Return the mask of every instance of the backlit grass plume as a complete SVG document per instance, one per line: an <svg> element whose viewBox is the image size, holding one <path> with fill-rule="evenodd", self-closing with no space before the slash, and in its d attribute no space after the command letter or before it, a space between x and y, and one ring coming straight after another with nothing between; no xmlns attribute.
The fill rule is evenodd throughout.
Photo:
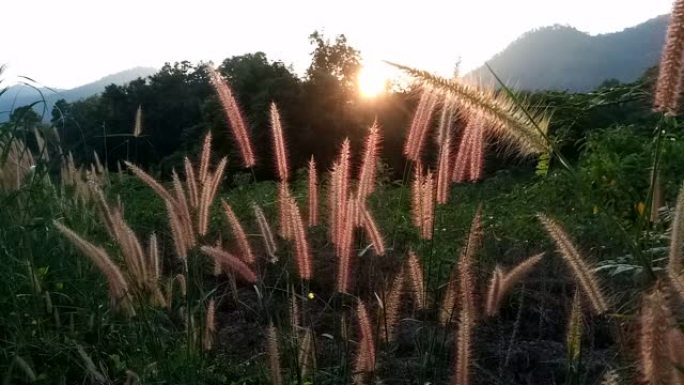
<svg viewBox="0 0 684 385"><path fill-rule="evenodd" d="M473 280L468 277L462 277L460 286L462 291L461 296L464 300L460 310L458 325L458 331L456 335L456 357L454 375L451 383L454 385L470 385L470 368L472 365L472 336L475 323L475 303L468 298L473 296Z"/></svg>
<svg viewBox="0 0 684 385"><path fill-rule="evenodd" d="M474 324L476 318L475 291L475 278L473 269L473 265L475 261L475 253L480 247L483 233L482 226L482 209L480 204L477 209L475 216L472 222L465 253L462 253L461 258L458 263L459 293L459 297L461 301L461 306L460 323L467 321L467 325Z"/></svg>
<svg viewBox="0 0 684 385"><path fill-rule="evenodd" d="M352 212L352 216L347 216L347 210L348 203L351 166L350 165L351 160L350 141L346 138L341 147L338 160L336 164L337 168L334 175L336 179L333 183L334 202L335 210L334 208L335 217L331 219L335 222L332 227L335 229L336 233L333 239L333 243L340 244L343 242L343 233L347 226L345 222L346 218L353 218L356 212Z"/></svg>
<svg viewBox="0 0 684 385"><path fill-rule="evenodd" d="M438 99L437 95L429 88L425 87L422 94L415 112L404 146L404 154L410 161L419 162L422 150L432 117L433 112L436 106Z"/></svg>
<svg viewBox="0 0 684 385"><path fill-rule="evenodd" d="M494 269L491 276L487 291L487 297L485 307L485 314L490 317L495 315L498 311L501 292L501 286L503 278L503 272L500 266L496 265Z"/></svg>
<svg viewBox="0 0 684 385"><path fill-rule="evenodd" d="M338 226L340 206L338 208L338 198L340 187L340 167L338 163L334 162L329 173L328 198L329 217L328 230L328 235L331 243L337 247L339 243L338 241L339 231Z"/></svg>
<svg viewBox="0 0 684 385"><path fill-rule="evenodd" d="M208 171L206 179L202 185L201 193L199 202L198 225L198 233L203 236L207 234L209 221L209 212L210 208L213 203L222 180L227 164L227 158L223 157L219 162L213 173Z"/></svg>
<svg viewBox="0 0 684 385"><path fill-rule="evenodd" d="M432 239L433 234L435 201L435 182L432 170L428 170L422 188L421 196L422 198L422 207L421 211L422 215L421 232L422 239Z"/></svg>
<svg viewBox="0 0 684 385"><path fill-rule="evenodd" d="M158 182L151 176L141 169L135 165L127 161L123 162L132 173L156 192L162 199L167 200L171 202L175 202L175 199L169 191L168 191Z"/></svg>
<svg viewBox="0 0 684 385"><path fill-rule="evenodd" d="M678 384L684 384L684 372L678 368L684 367L684 333L677 324L669 329L667 338L668 340L668 346L669 360L675 368L673 376L676 378Z"/></svg>
<svg viewBox="0 0 684 385"><path fill-rule="evenodd" d="M405 283L405 268L402 266L386 289L382 306L383 315L382 319L384 320L381 325L381 336L383 336L387 342L393 341L395 336L394 330L398 322L399 313L401 308L401 299Z"/></svg>
<svg viewBox="0 0 684 385"><path fill-rule="evenodd" d="M204 139L200 159L200 164L198 172L199 180L200 184L204 184L208 178L209 168L211 153L212 140L212 136L211 132L208 132ZM188 174L186 177L190 176Z"/></svg>
<svg viewBox="0 0 684 385"><path fill-rule="evenodd" d="M206 309L205 320L205 325L203 334L202 339L203 349L206 351L211 350L214 344L214 340L216 332L216 309L215 300L211 299L208 304Z"/></svg>
<svg viewBox="0 0 684 385"><path fill-rule="evenodd" d="M37 155L40 160L46 161L50 160L49 154L44 136L44 134L35 126L32 131L36 143L37 151ZM100 172L104 171L96 152L94 152L95 156L95 166L97 171Z"/></svg>
<svg viewBox="0 0 684 385"><path fill-rule="evenodd" d="M422 268L420 261L416 254L412 251L410 251L406 263L405 270L408 274L407 278L409 279L414 297L416 306L419 309L424 309L426 306L425 286Z"/></svg>
<svg viewBox="0 0 684 385"><path fill-rule="evenodd" d="M538 214L538 218L542 223L550 236L554 241L557 247L558 252L571 270L579 286L588 299L593 311L597 314L605 313L608 309L608 303L600 288L598 279L592 271L588 264L582 258L574 244L564 229L553 219L543 214Z"/></svg>
<svg viewBox="0 0 684 385"><path fill-rule="evenodd" d="M437 172L437 184L436 201L440 204L445 204L448 199L450 180L452 149L451 128L455 115L455 108L449 99L445 98L440 119L437 141L439 148L439 152Z"/></svg>
<svg viewBox="0 0 684 385"><path fill-rule="evenodd" d="M354 199L349 199L345 208L340 229L340 238L337 252L338 258L338 262L337 291L341 293L349 293L351 282L352 259L354 238L354 221L352 220L356 212L356 203Z"/></svg>
<svg viewBox="0 0 684 385"><path fill-rule="evenodd" d="M29 149L25 146L23 142L13 136L9 136L0 140L0 152L3 156L3 159L0 159L0 189L8 191L18 190L23 185L24 179L30 172L35 163Z"/></svg>
<svg viewBox="0 0 684 385"><path fill-rule="evenodd" d="M103 168L99 168L91 164L90 167L76 167L72 153L68 152L62 162L60 173L60 179L62 188L68 188L72 190L75 199L84 203L89 202L93 200L93 186L101 188L109 184L109 173ZM9 149L8 157L4 164L0 166L0 189L7 188L9 180L15 183L16 188L21 187L23 177L16 179L16 175L12 172L29 172L33 164L33 158L30 153L20 154L20 158L17 158L11 146L18 145L26 151L26 147L21 147L20 142L12 144ZM17 159L27 163L23 166L16 163ZM0 142L0 152L7 151L7 148L4 148ZM121 165L118 161L116 165ZM15 187L8 187L14 189Z"/></svg>
<svg viewBox="0 0 684 385"><path fill-rule="evenodd" d="M657 286L652 292L644 296L640 318L641 333L640 338L640 368L644 383L651 385L672 385L676 369L670 360L668 345L668 332L672 326L673 322L671 311L668 306L665 294Z"/></svg>
<svg viewBox="0 0 684 385"><path fill-rule="evenodd" d="M151 188L166 202L167 212L174 236L184 235L186 239L185 250L195 244L195 234L206 235L208 230L209 214L210 207L213 203L224 174L227 163L227 158L223 157L212 173L209 166L211 149L211 133L206 135L200 160L199 168L196 173L191 162L186 158L184 162L185 174L185 186L175 172L173 172L174 192L173 194L165 188L151 176L138 167L126 161L124 162L130 171ZM179 226L174 229L174 220L178 221ZM177 245L182 243L175 238ZM196 225L193 225L193 213Z"/></svg>
<svg viewBox="0 0 684 385"><path fill-rule="evenodd" d="M484 151L485 141L484 135L486 122L481 114L472 114L464 130L453 167L452 181L457 182L464 182L466 181L473 182L481 179L484 165Z"/></svg>
<svg viewBox="0 0 684 385"><path fill-rule="evenodd" d="M230 87L220 74L210 66L207 66L207 72L210 83L216 92L224 111L232 131L233 136L242 156L244 166L247 168L253 167L256 163L256 161L248 133L248 127L236 100Z"/></svg>
<svg viewBox="0 0 684 385"><path fill-rule="evenodd" d="M292 197L288 182L280 182L278 185L278 202L279 224L279 235L284 239L290 240L293 236L292 224L291 217L292 213L290 211L291 207L290 200Z"/></svg>
<svg viewBox="0 0 684 385"><path fill-rule="evenodd" d="M273 138L273 148L276 164L276 168L280 180L284 182L289 179L289 171L287 155L280 116L276 104L272 103L270 107L270 112L271 126Z"/></svg>
<svg viewBox="0 0 684 385"><path fill-rule="evenodd" d="M98 187L94 186L92 188L96 203L108 234L119 247L124 262L130 288L137 297L148 299L150 303L160 306L167 306L159 287L160 273L160 266L157 242L155 234L151 235L147 250L143 248L142 244L132 229L124 219L120 207L110 207L105 200L104 195Z"/></svg>
<svg viewBox="0 0 684 385"><path fill-rule="evenodd" d="M311 371L315 368L315 352L314 333L311 328L305 328L304 332L302 333L304 336L301 340L298 355L298 360L297 362L300 368L300 376L305 379Z"/></svg>
<svg viewBox="0 0 684 385"><path fill-rule="evenodd" d="M451 273L442 301L439 311L439 320L440 324L445 325L454 322L455 318L454 318L459 301L458 294L458 270L454 268Z"/></svg>
<svg viewBox="0 0 684 385"><path fill-rule="evenodd" d="M503 299L513 286L523 279L541 260L544 254L543 253L530 257L516 266L507 273L505 273L497 266L495 269L489 286L485 310L486 316L494 316L498 311Z"/></svg>
<svg viewBox="0 0 684 385"><path fill-rule="evenodd" d="M658 77L656 84L654 106L655 110L671 115L676 115L679 105L679 100L682 89L684 61L684 0L675 0L671 11L665 43L661 56Z"/></svg>
<svg viewBox="0 0 684 385"><path fill-rule="evenodd" d="M670 231L670 241L667 270L668 277L673 287L683 299L684 297L684 278L682 275L682 257L684 253L684 186L679 191L673 219Z"/></svg>
<svg viewBox="0 0 684 385"><path fill-rule="evenodd" d="M359 203L359 209L364 208L366 199L375 190L375 181L380 138L379 129L377 122L375 122L370 128L365 144L361 169L359 176L357 196L356 198Z"/></svg>
<svg viewBox="0 0 684 385"><path fill-rule="evenodd" d="M581 342L583 331L583 320L581 303L579 294L576 290L573 300L570 314L566 334L566 347L568 359L574 366L578 364L581 352Z"/></svg>
<svg viewBox="0 0 684 385"><path fill-rule="evenodd" d="M361 300L357 303L356 315L359 332L359 339L355 363L354 366L354 373L371 373L375 371L375 343L373 333L373 328L368 311L365 305Z"/></svg>
<svg viewBox="0 0 684 385"><path fill-rule="evenodd" d="M186 181L186 188L190 202L190 206L194 209L198 208L199 197L197 181L193 167L188 157L184 157L184 165Z"/></svg>
<svg viewBox="0 0 684 385"><path fill-rule="evenodd" d="M470 227L466 243L460 253L459 260L452 270L442 302L439 312L439 320L441 324L445 325L453 321L453 317L457 306L457 302L461 302L461 307L466 306L471 306L474 310L474 294L471 289L474 285L474 279L472 275L472 266L475 256L481 245L483 235L482 224L482 208L480 204L478 207ZM470 318L475 318L473 313Z"/></svg>
<svg viewBox="0 0 684 385"><path fill-rule="evenodd" d="M186 261L188 252L191 247L180 219L175 206L173 202L168 200L164 200L169 226L171 233L176 255L181 261Z"/></svg>
<svg viewBox="0 0 684 385"><path fill-rule="evenodd" d="M282 385L283 381L282 378L280 362L279 343L278 334L277 330L273 324L270 324L267 329L266 337L267 339L267 353L269 361L269 368L272 385Z"/></svg>
<svg viewBox="0 0 684 385"><path fill-rule="evenodd" d="M308 164L308 226L318 226L318 179L316 165L314 157L312 156Z"/></svg>
<svg viewBox="0 0 684 385"><path fill-rule="evenodd" d="M414 226L419 228L419 231L422 227L422 220L423 216L422 212L423 206L423 199L422 197L424 181L423 170L422 164L418 162L414 167L414 173L413 180L411 183L411 219Z"/></svg>
<svg viewBox="0 0 684 385"><path fill-rule="evenodd" d="M412 195L411 199L412 219L414 225L418 227L421 238L426 239L432 239L433 233L434 214L435 202L435 183L433 173L429 169L424 176L421 163L415 164L414 178L411 189Z"/></svg>
<svg viewBox="0 0 684 385"><path fill-rule="evenodd" d="M161 276L161 265L159 251L158 242L156 234L152 233L149 238L148 245L148 253L147 251L148 259L148 265L150 268L150 276L157 279Z"/></svg>
<svg viewBox="0 0 684 385"><path fill-rule="evenodd" d="M262 237L265 249L270 258L270 262L274 262L278 260L276 254L277 250L277 246L270 226L266 218L262 209L255 203L253 203L253 209L259 229L260 233Z"/></svg>
<svg viewBox="0 0 684 385"><path fill-rule="evenodd" d="M119 245L126 267L129 276L138 289L145 290L148 279L148 272L147 259L143 252L143 248L139 240L133 231L124 220L119 210L113 212L112 216L113 230L112 239Z"/></svg>
<svg viewBox="0 0 684 385"><path fill-rule="evenodd" d="M104 249L98 247L87 241L67 227L56 221L52 221L57 230L61 233L77 248L92 261L101 273L105 276L108 285L110 298L113 306L119 308L130 314L133 312L129 296L129 286L120 269L112 262L111 258Z"/></svg>
<svg viewBox="0 0 684 385"><path fill-rule="evenodd" d="M247 282L251 283L255 283L257 279L256 275L248 265L240 259L220 248L208 246L202 246L200 249L203 253L215 259L226 272L232 272L237 274L241 278Z"/></svg>
<svg viewBox="0 0 684 385"><path fill-rule="evenodd" d="M506 95L489 90L484 90L468 85L457 79L446 79L428 72L397 64L389 63L417 79L432 90L454 98L462 108L470 114L481 113L488 123L488 128L495 137L507 143L515 149L519 154L524 156L543 153L550 147L545 135L547 131L549 120L548 116L543 113L532 113L530 119L523 109L519 108L515 101Z"/></svg>
<svg viewBox="0 0 684 385"><path fill-rule="evenodd" d="M174 202L180 222L181 222L184 235L188 241L188 246L194 246L195 242L195 230L193 224L188 198L180 178L174 169L172 172L172 176L174 193L176 198Z"/></svg>
<svg viewBox="0 0 684 385"><path fill-rule="evenodd" d="M296 253L295 254L299 278L309 280L312 278L312 258L306 234L306 229L303 222L299 208L295 199L291 198L289 204L289 210L291 221L291 226L293 233Z"/></svg>
<svg viewBox="0 0 684 385"><path fill-rule="evenodd" d="M381 256L385 254L385 245L383 237L379 230L374 218L367 208L363 207L358 209L361 213L361 225L364 229L368 238L373 243L373 247L375 251L376 255Z"/></svg>
<svg viewBox="0 0 684 385"><path fill-rule="evenodd" d="M297 296L294 292L294 286L291 286L288 291L289 302L288 306L291 330L293 334L298 332L302 324L302 315L300 309L299 302Z"/></svg>
<svg viewBox="0 0 684 385"><path fill-rule="evenodd" d="M232 231L232 233L237 243L240 254L240 258L249 264L253 264L256 260L249 243L245 232L240 222L231 207L226 201L222 199L221 204Z"/></svg>

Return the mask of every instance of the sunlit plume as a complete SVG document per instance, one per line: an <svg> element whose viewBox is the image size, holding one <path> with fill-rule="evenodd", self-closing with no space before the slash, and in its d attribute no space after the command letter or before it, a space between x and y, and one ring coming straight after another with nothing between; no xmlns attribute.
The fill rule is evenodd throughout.
<svg viewBox="0 0 684 385"><path fill-rule="evenodd" d="M230 205L223 199L221 199L221 204L225 215L229 223L239 251L240 253L239 257L245 262L252 265L256 260L256 259L249 243L245 232L241 224Z"/></svg>
<svg viewBox="0 0 684 385"><path fill-rule="evenodd" d="M280 182L278 185L278 196L279 228L280 236L284 239L292 240L292 231L290 215L291 215L290 209L289 200L292 196L287 182Z"/></svg>
<svg viewBox="0 0 684 385"><path fill-rule="evenodd" d="M291 227L294 239L296 254L295 253L299 276L302 279L310 280L312 277L312 259L308 242L306 236L305 229L299 208L295 199L289 197L289 214L291 221Z"/></svg>
<svg viewBox="0 0 684 385"><path fill-rule="evenodd" d="M244 166L247 168L253 167L256 163L255 157L248 132L249 130L234 94L228 83L223 79L222 75L208 65L207 70L210 83L216 92L230 126L233 136L242 156Z"/></svg>
<svg viewBox="0 0 684 385"><path fill-rule="evenodd" d="M277 250L277 246L274 239L272 231L263 211L259 206L253 203L253 208L255 216L257 220L257 224L259 228L263 241L266 251L270 258L270 262L274 263L277 261L277 257L275 254Z"/></svg>
<svg viewBox="0 0 684 385"><path fill-rule="evenodd" d="M238 277L249 283L255 283L257 280L257 276L248 265L240 259L234 256L228 252L220 248L208 246L201 246L200 250L208 256L213 258L216 262L220 264L224 271L234 273Z"/></svg>
<svg viewBox="0 0 684 385"><path fill-rule="evenodd" d="M358 374L373 372L375 369L375 343L373 333L373 326L365 304L359 300L357 307L357 320L359 331L359 344L358 344L356 360L354 367L354 372Z"/></svg>
<svg viewBox="0 0 684 385"><path fill-rule="evenodd" d="M309 162L308 167L308 193L309 209L308 226L314 226L318 225L318 180L315 160L313 156L312 156Z"/></svg>
<svg viewBox="0 0 684 385"><path fill-rule="evenodd" d="M456 117L455 106L448 98L444 99L440 120L437 138L437 144L439 147L439 152L437 178L437 186L436 201L440 204L445 204L448 199L451 165L451 129Z"/></svg>
<svg viewBox="0 0 684 385"><path fill-rule="evenodd" d="M398 323L399 312L401 309L401 301L402 293L405 282L405 270L402 265L397 273L391 283L386 292L383 304L384 322L380 324L381 330L381 335L388 341L392 341L396 335L394 332L394 328Z"/></svg>
<svg viewBox="0 0 684 385"><path fill-rule="evenodd" d="M455 162L453 166L452 181L459 183L468 181L473 182L481 179L483 170L485 138L484 133L485 118L480 114L471 117L465 129L455 158Z"/></svg>
<svg viewBox="0 0 684 385"><path fill-rule="evenodd" d="M346 207L344 211L344 215L339 225L339 242L337 254L339 258L338 261L337 292L341 293L349 293L351 282L351 268L354 239L354 224L352 220L353 216L356 211L356 203L354 199L349 199L346 203Z"/></svg>
<svg viewBox="0 0 684 385"><path fill-rule="evenodd" d="M404 153L408 159L417 162L419 161L425 137L428 130L437 101L437 95L428 88L425 88L418 103L404 146Z"/></svg>
<svg viewBox="0 0 684 385"><path fill-rule="evenodd" d="M280 116L276 104L272 103L270 108L271 124L273 139L273 146L276 162L276 167L279 177L282 182L286 182L289 178L289 170L287 160L287 152L286 152Z"/></svg>

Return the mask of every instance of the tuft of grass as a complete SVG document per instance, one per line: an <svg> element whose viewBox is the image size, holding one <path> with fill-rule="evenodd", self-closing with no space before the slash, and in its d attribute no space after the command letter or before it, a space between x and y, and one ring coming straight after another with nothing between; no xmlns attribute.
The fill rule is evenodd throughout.
<svg viewBox="0 0 684 385"><path fill-rule="evenodd" d="M553 240L556 244L559 253L563 259L571 269L580 287L589 300L592 308L596 314L601 314L607 312L608 308L608 303L600 288L599 281L589 266L583 259L565 231L555 220L540 213L538 217Z"/></svg>

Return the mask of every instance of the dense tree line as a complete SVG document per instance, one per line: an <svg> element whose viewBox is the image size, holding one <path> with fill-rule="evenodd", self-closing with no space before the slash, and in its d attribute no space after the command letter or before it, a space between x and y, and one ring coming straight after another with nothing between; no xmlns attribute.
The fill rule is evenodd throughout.
<svg viewBox="0 0 684 385"><path fill-rule="evenodd" d="M383 161L397 178L402 177L405 165L402 149L404 138L418 95L410 89L395 89L377 99L364 99L360 96L356 79L360 66L360 53L348 44L343 34L331 41L316 32L309 37L313 47L310 66L303 77L299 77L284 63L269 60L264 53L258 52L227 58L216 69L230 82L250 127L250 135L260 157L255 172L259 179L272 178L274 169L272 161L269 104L275 101L281 113L292 166L296 169L304 166L313 153L322 169L328 168L344 137L350 137L353 151L360 151L365 131L377 119L382 132ZM72 153L78 163L91 163L95 151L110 169L115 169L119 161L128 160L168 175L173 168L180 168L183 155L197 153L205 133L212 131L216 153L229 155L231 171L242 170L221 105L209 83L205 63L192 63L185 61L164 65L156 74L121 85L109 85L102 94L71 103L61 100L54 105L51 122L61 139L62 149ZM562 151L572 159L578 156L589 131L627 123L649 128L655 123L650 112L650 89L653 81L652 70L631 85L610 80L591 93L549 92L521 93L533 107L548 108L553 114L550 134L558 142ZM497 148L496 143L490 143L487 162L488 174L504 167L522 167L533 170L538 159L520 160ZM24 128L20 137L31 146L36 146L32 127L41 125L40 117L26 107L14 111L10 120ZM142 133L138 137L132 134L137 109L142 109ZM435 146L427 146L425 157L434 157Z"/></svg>
<svg viewBox="0 0 684 385"><path fill-rule="evenodd" d="M413 100L408 92L399 91L377 100L363 100L359 95L356 78L360 67L360 52L349 46L342 34L332 41L315 32L309 37L314 47L311 64L302 79L283 63L269 60L264 53L259 52L226 58L216 69L230 82L250 126L252 139L260 155L256 172L262 177L269 177L272 173L270 124L268 111L271 102L275 102L281 111L293 167L303 167L312 153L324 166L330 162L343 138L349 136L358 150L363 133L377 118L383 128L388 163L395 169L403 166L400 148ZM212 131L217 154L231 154L231 159L237 159L224 115L218 100L208 82L205 62L195 64L185 61L165 65L155 74L145 79L140 78L125 85L109 85L102 94L72 103L61 100L54 105L51 122L60 134L63 148L72 152L79 162L91 162L95 150L111 169L121 160L131 160L146 167L158 167L164 174L180 164L182 154L195 152L206 132ZM142 110L142 135L132 136L136 112L139 106ZM232 167L238 169L241 163L234 161Z"/></svg>

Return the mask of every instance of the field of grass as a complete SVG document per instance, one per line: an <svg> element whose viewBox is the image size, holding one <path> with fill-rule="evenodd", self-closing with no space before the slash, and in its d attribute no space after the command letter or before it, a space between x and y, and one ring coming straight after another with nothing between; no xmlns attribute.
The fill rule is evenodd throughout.
<svg viewBox="0 0 684 385"><path fill-rule="evenodd" d="M651 384L674 384L680 381L684 335L677 323L684 286L681 271L684 230L684 192L680 192L684 136L674 117L658 114L656 127L616 126L589 133L577 159L566 160L547 131L548 118L505 92L487 92L410 69L405 69L423 81L422 94L403 149L408 161L401 180L393 180L381 157L382 127L370 126L363 151L351 153L348 142L340 143L339 155L330 167L290 170L276 105L270 107L274 160L259 158L263 149L252 148L247 128L227 83L215 72L210 77L231 125L230 129L245 172L225 173L226 155L213 152L209 133L199 154L189 154L182 168L163 178L128 162L115 172L98 163L78 165L44 132L29 146L18 140L11 124L2 125L0 140L0 374L4 384L351 384L621 384L639 379ZM536 171L522 163L496 169L486 166L503 155L540 160ZM279 180L258 180L252 168L256 159L273 162Z"/></svg>

